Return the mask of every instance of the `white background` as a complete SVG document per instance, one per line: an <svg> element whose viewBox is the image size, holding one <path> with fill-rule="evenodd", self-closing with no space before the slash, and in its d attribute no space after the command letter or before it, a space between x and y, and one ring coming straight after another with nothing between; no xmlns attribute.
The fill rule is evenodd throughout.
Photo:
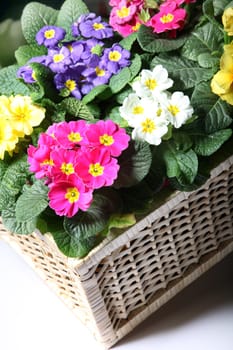
<svg viewBox="0 0 233 350"><path fill-rule="evenodd" d="M122 340L113 348L116 350L153 350L233 350L233 253L183 291L145 321ZM92 349L97 350L101 348L92 337L89 332L60 300L44 283L26 263L5 243L0 240L0 350L71 350Z"/></svg>

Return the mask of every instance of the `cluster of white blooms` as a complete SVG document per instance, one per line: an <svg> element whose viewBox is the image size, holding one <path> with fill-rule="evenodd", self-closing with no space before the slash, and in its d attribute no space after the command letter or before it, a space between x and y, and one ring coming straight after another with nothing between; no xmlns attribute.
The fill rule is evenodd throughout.
<svg viewBox="0 0 233 350"><path fill-rule="evenodd" d="M127 121L129 126L133 128L132 135L132 139L144 140L151 144L156 145L160 144L163 136L167 134L169 124L176 128L180 128L193 114L193 109L190 103L189 97L178 91L172 93L167 90L173 85L173 80L169 78L167 70L161 65L157 65L152 71L144 69L132 84L132 86L134 93L129 94L125 99L122 106L120 108L121 117Z"/></svg>

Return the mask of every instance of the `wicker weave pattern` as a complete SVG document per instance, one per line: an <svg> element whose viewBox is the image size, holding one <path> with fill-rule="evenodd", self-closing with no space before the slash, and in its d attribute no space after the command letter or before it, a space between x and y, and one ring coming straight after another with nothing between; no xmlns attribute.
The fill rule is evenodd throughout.
<svg viewBox="0 0 233 350"><path fill-rule="evenodd" d="M210 180L203 187L193 193L178 193L131 228L113 240L104 244L96 249L86 258L82 260L70 260L63 256L56 248L52 240L37 234L28 237L10 234L0 225L0 235L16 248L42 277L89 328L96 338L108 348L173 296L233 249L233 156L213 170Z"/></svg>

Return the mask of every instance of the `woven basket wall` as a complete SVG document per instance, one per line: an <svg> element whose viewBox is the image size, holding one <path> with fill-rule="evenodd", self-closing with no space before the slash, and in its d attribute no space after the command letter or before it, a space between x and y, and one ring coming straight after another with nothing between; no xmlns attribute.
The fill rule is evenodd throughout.
<svg viewBox="0 0 233 350"><path fill-rule="evenodd" d="M103 344L103 348L109 348L137 325L171 298L233 250L233 155L215 168L206 184L197 191L189 193L177 193L171 197L162 205L125 232L113 240L109 240L97 248L83 260L69 259L63 256L57 249L51 238L38 233L30 236L21 236L8 233L0 223L0 236L12 245L56 292L62 299L89 328L99 342Z"/></svg>

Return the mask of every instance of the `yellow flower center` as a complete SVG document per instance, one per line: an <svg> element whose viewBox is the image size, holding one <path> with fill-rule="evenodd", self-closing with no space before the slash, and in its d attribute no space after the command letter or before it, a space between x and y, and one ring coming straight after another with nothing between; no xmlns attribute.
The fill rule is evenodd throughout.
<svg viewBox="0 0 233 350"><path fill-rule="evenodd" d="M154 121L149 118L148 118L144 120L141 125L142 127L142 131L145 133L151 133L156 129L156 125L155 125Z"/></svg>
<svg viewBox="0 0 233 350"><path fill-rule="evenodd" d="M121 59L121 53L117 51L111 51L109 54L109 60L117 62Z"/></svg>
<svg viewBox="0 0 233 350"><path fill-rule="evenodd" d="M132 30L134 31L138 31L141 25L142 24L138 22L138 24L137 22L135 26L132 26Z"/></svg>
<svg viewBox="0 0 233 350"><path fill-rule="evenodd" d="M150 90L154 90L156 88L157 84L156 80L154 79L152 79L148 78L145 82L145 86Z"/></svg>
<svg viewBox="0 0 233 350"><path fill-rule="evenodd" d="M105 28L103 24L101 23L94 23L93 26L94 30L98 30L103 29Z"/></svg>
<svg viewBox="0 0 233 350"><path fill-rule="evenodd" d="M142 114L144 112L144 108L141 106L135 106L133 109L133 114Z"/></svg>
<svg viewBox="0 0 233 350"><path fill-rule="evenodd" d="M101 136L100 137L99 139L101 144L106 146L110 146L111 145L114 143L114 140L112 136L110 135L105 134Z"/></svg>
<svg viewBox="0 0 233 350"><path fill-rule="evenodd" d="M54 164L52 159L46 159L41 163L40 164L41 166L48 165L53 166Z"/></svg>
<svg viewBox="0 0 233 350"><path fill-rule="evenodd" d="M104 169L105 168L98 163L94 163L96 164L90 164L89 169L89 173L93 176L95 177L103 175Z"/></svg>
<svg viewBox="0 0 233 350"><path fill-rule="evenodd" d="M174 116L175 116L180 112L179 108L175 105L170 105L168 108L169 112Z"/></svg>
<svg viewBox="0 0 233 350"><path fill-rule="evenodd" d="M77 188L75 187L72 187L68 188L65 195L65 199L67 199L68 200L70 204L77 202L79 199L80 194Z"/></svg>
<svg viewBox="0 0 233 350"><path fill-rule="evenodd" d="M64 60L64 55L62 54L55 54L53 57L53 59L54 63L58 63Z"/></svg>
<svg viewBox="0 0 233 350"><path fill-rule="evenodd" d="M170 13L169 13L165 15L163 15L160 19L160 20L163 24L165 23L169 23L173 21L174 17L174 15Z"/></svg>
<svg viewBox="0 0 233 350"><path fill-rule="evenodd" d="M32 71L32 75L31 73L32 78L36 81L36 76L35 71Z"/></svg>
<svg viewBox="0 0 233 350"><path fill-rule="evenodd" d="M64 173L65 175L69 175L74 173L74 168L72 163L64 163L66 162L62 163L61 168L60 168L63 174Z"/></svg>
<svg viewBox="0 0 233 350"><path fill-rule="evenodd" d="M68 90L72 91L76 89L76 82L73 80L69 79L65 82L65 86L69 89Z"/></svg>
<svg viewBox="0 0 233 350"><path fill-rule="evenodd" d="M55 34L55 30L53 29L49 29L51 30L47 30L44 32L44 36L46 39L50 39L54 38Z"/></svg>
<svg viewBox="0 0 233 350"><path fill-rule="evenodd" d="M73 52L73 48L71 44L69 44L66 46L70 52Z"/></svg>
<svg viewBox="0 0 233 350"><path fill-rule="evenodd" d="M97 76L101 77L105 75L105 70L101 69L98 67L95 68L96 74Z"/></svg>
<svg viewBox="0 0 233 350"><path fill-rule="evenodd" d="M71 132L68 136L69 141L74 142L79 142L83 139L82 138L79 132Z"/></svg>
<svg viewBox="0 0 233 350"><path fill-rule="evenodd" d="M130 8L129 8L125 6L122 7L122 8L116 11L118 17L120 18L124 18L129 16L130 12Z"/></svg>
<svg viewBox="0 0 233 350"><path fill-rule="evenodd" d="M158 117L161 116L162 112L162 108L159 108L156 113Z"/></svg>

